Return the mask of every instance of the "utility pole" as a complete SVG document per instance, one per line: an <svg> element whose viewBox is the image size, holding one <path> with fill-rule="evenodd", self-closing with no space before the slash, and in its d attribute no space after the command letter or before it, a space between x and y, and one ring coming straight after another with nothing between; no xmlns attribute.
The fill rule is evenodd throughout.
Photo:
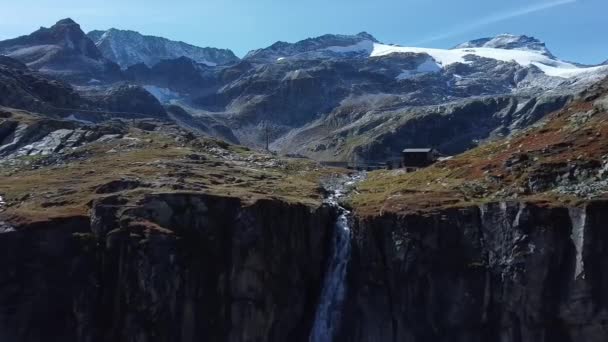
<svg viewBox="0 0 608 342"><path fill-rule="evenodd" d="M265 134L266 146L266 150L269 151L269 139L270 141L269 132L269 124L270 123L266 122L265 127Z"/></svg>

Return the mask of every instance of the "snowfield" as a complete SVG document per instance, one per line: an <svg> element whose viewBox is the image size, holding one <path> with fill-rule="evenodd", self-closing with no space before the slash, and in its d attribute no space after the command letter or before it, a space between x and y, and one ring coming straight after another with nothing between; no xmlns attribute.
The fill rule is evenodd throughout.
<svg viewBox="0 0 608 342"><path fill-rule="evenodd" d="M582 67L552 57L546 49L536 50L525 47L512 49L485 47L470 47L450 49L445 49L410 47L383 44L364 39L356 44L348 46L331 46L316 50L294 55L277 58L277 62L283 61L287 58L291 59L323 57L325 53L349 54L356 53L363 54L372 57L384 56L395 53L402 53L427 54L433 58L436 63L431 62L416 70L405 70L396 79L401 80L411 78L423 73L436 72L452 64L459 63L469 64L468 56L474 56L508 62L513 62L525 67L533 65L537 67L548 76L566 78L587 77L593 75L608 73L608 65L603 65L591 67ZM485 46L491 46L499 43L504 44L507 38L513 40L513 37L505 35L490 41Z"/></svg>
<svg viewBox="0 0 608 342"><path fill-rule="evenodd" d="M439 64L444 67L456 63L470 63L466 60L466 56L472 55L480 57L498 60L506 62L514 62L524 66L528 66L533 65L537 67L547 75L557 77L570 78L589 73L608 72L608 66L584 67L580 67L557 59L553 59L539 52L528 50L500 49L494 48L467 48L447 50L441 49L409 47L404 47L374 43L373 51L371 52L370 57L382 56L394 53L425 53L429 55Z"/></svg>
<svg viewBox="0 0 608 342"><path fill-rule="evenodd" d="M159 102L164 103L170 102L172 100L180 98L180 94L171 90L167 88L164 88L158 87L154 85L144 85L143 88L155 97Z"/></svg>
<svg viewBox="0 0 608 342"><path fill-rule="evenodd" d="M422 74L433 73L439 72L441 70L441 66L437 62L431 58L427 58L423 63L418 66L416 70L405 70L395 78L398 80L403 80L412 78Z"/></svg>

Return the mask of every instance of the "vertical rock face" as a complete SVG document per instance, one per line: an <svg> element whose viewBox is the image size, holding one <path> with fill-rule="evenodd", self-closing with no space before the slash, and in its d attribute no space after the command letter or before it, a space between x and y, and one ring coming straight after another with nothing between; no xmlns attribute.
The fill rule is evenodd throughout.
<svg viewBox="0 0 608 342"><path fill-rule="evenodd" d="M605 341L608 337L608 277L605 272L608 261L608 233L604 230L608 217L608 202L592 202L583 209L552 208L516 203L500 203L465 209L451 209L427 215L385 216L360 220L355 233L346 311L348 315L342 339L350 341L469 341L533 342L544 341Z"/></svg>
<svg viewBox="0 0 608 342"><path fill-rule="evenodd" d="M83 218L41 223L17 231L0 235L0 318L0 341L305 341L311 327L323 274L327 247L334 214L325 206L317 209L270 200L261 200L246 206L237 199L185 194L149 195L134 207L127 207L123 198L110 196L93 204L91 219Z"/></svg>
<svg viewBox="0 0 608 342"><path fill-rule="evenodd" d="M74 217L35 223L0 235L0 341L308 341L320 293L335 216L328 207L315 208L262 199L248 206L237 199L185 193L147 195L133 206L118 194L94 201L90 217ZM606 341L608 328L608 262L607 201L590 202L583 208L544 207L520 203L498 203L462 209L447 209L430 214L390 215L359 219L354 228L342 327L337 341L539 342Z"/></svg>

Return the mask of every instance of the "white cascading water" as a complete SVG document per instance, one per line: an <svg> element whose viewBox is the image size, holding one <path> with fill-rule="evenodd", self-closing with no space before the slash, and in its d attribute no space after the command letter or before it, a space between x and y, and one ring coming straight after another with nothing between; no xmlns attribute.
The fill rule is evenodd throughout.
<svg viewBox="0 0 608 342"><path fill-rule="evenodd" d="M322 291L309 341L312 342L329 342L333 340L336 331L341 321L342 305L345 295L346 288L345 283L348 263L350 258L351 246L351 231L349 225L350 212L339 205L339 200L343 195L343 189L337 189L333 191L333 195L328 198L327 203L338 208L339 214L334 229L332 243L333 249L325 276ZM348 187L353 185L363 177L363 175L357 175L341 187Z"/></svg>

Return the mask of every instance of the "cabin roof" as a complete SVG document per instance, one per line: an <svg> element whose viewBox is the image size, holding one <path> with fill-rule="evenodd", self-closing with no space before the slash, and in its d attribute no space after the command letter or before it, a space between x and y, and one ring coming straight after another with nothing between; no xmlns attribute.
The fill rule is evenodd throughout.
<svg viewBox="0 0 608 342"><path fill-rule="evenodd" d="M403 150L403 153L428 153L433 151L433 148L408 148Z"/></svg>

